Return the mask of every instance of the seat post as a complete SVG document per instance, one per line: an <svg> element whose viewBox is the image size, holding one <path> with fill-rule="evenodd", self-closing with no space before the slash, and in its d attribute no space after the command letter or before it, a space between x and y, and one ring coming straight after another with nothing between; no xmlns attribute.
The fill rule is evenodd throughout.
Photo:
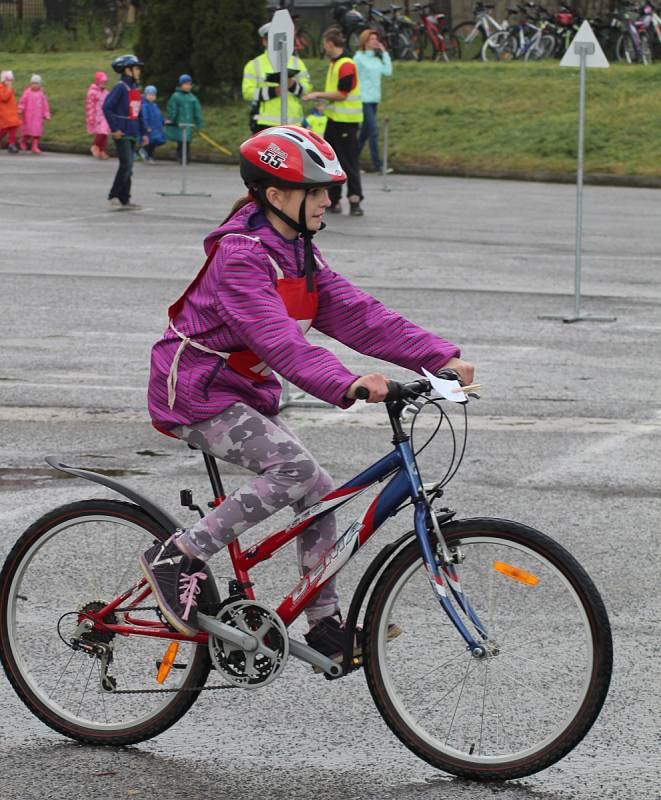
<svg viewBox="0 0 661 800"><path fill-rule="evenodd" d="M214 495L214 498L224 498L225 494L221 478L215 457L204 452L203 451L203 456L205 464L209 477Z"/></svg>

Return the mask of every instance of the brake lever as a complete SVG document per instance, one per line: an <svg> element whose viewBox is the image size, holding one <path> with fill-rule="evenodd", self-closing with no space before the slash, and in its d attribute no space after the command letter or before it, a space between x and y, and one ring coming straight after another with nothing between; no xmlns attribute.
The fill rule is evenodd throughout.
<svg viewBox="0 0 661 800"><path fill-rule="evenodd" d="M409 401L401 413L401 418L402 422L406 422L410 417L415 417L422 409L426 402L426 400L412 400L414 401Z"/></svg>

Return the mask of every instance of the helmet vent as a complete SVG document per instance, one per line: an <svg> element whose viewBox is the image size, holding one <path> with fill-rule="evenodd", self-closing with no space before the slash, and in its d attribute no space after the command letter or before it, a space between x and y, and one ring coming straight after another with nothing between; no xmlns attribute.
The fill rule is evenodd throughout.
<svg viewBox="0 0 661 800"><path fill-rule="evenodd" d="M283 135L287 136L296 140L304 144L305 140L305 139L299 135L292 132L293 131L287 130L285 130L278 131Z"/></svg>
<svg viewBox="0 0 661 800"><path fill-rule="evenodd" d="M309 148L306 148L306 152L314 162L323 168L325 168L325 164L317 152Z"/></svg>

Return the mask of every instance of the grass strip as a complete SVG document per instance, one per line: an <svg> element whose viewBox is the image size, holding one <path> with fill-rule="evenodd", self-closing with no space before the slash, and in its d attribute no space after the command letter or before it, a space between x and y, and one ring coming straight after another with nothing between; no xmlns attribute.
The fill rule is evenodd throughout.
<svg viewBox="0 0 661 800"><path fill-rule="evenodd" d="M385 116L390 119L390 164L404 168L473 170L540 171L551 175L572 172L576 164L578 70L561 68L554 62L491 64L480 63L396 63L393 78L383 80L383 100L378 111L382 126ZM610 69L588 70L585 169L589 172L621 176L661 176L661 65L635 66L614 64ZM84 96L95 70L103 69L110 74L111 52L89 52L22 54L0 52L0 68L14 70L19 94L33 72L41 73L54 115L46 124L44 141L58 144L84 146L91 142L84 125ZM239 100L220 106L204 106L206 132L234 153L248 134L248 105ZM323 87L327 63L318 59L307 62L316 88ZM194 140L192 152L219 155L198 137ZM158 87L161 106L166 102L172 87ZM367 147L362 156L367 164Z"/></svg>

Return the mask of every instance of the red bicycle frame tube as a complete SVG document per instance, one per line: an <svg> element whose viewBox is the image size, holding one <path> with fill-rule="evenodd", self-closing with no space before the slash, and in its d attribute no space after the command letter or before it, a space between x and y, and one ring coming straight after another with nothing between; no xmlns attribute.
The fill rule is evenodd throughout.
<svg viewBox="0 0 661 800"><path fill-rule="evenodd" d="M236 577L247 597L255 600L248 576L250 570L269 558L326 514L333 513L363 493L376 482L390 476L391 480L372 501L362 517L354 521L278 606L277 612L287 627L296 619L321 589L353 556L368 540L378 528L410 494L409 478L401 467L401 455L395 450L377 462L344 486L327 494L317 503L301 512L288 527L270 535L243 551L236 539L228 548ZM130 611L149 595L151 591L143 578L129 590L116 598L101 610L83 614L102 629L122 635L134 635L206 643L209 634L201 633L191 637L170 630L166 625L130 616ZM125 616L125 624L108 623L102 620L121 606ZM136 591L140 593L126 606L122 606Z"/></svg>

